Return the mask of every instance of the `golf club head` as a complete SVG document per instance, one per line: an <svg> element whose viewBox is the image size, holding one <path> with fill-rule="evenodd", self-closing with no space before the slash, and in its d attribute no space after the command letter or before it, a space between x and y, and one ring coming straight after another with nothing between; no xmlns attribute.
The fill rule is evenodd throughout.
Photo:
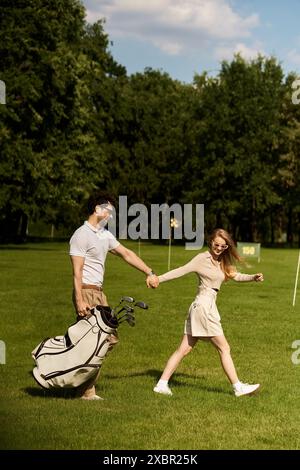
<svg viewBox="0 0 300 470"><path fill-rule="evenodd" d="M128 296L124 296L122 297L121 298L119 304L113 308L111 312L113 317L119 316L118 315L123 309L122 303L126 302L133 303L135 299L132 297Z"/></svg>
<svg viewBox="0 0 300 470"><path fill-rule="evenodd" d="M135 315L134 308L127 306L125 306L123 310L125 310L125 311L122 315L118 317L118 320L127 316L131 316L134 317ZM128 308L125 308L126 307Z"/></svg>
<svg viewBox="0 0 300 470"><path fill-rule="evenodd" d="M119 320L125 316L125 315L130 314L134 312L134 309L131 307L127 305L125 305L117 314L116 316L118 320ZM125 311L126 313L121 315L120 314Z"/></svg>
<svg viewBox="0 0 300 470"><path fill-rule="evenodd" d="M148 309L148 305L145 302L141 301L136 301L134 305L140 308L144 309Z"/></svg>
<svg viewBox="0 0 300 470"><path fill-rule="evenodd" d="M130 326L134 326L135 324L135 319L131 317L127 318L128 317L125 317L121 320L123 321L118 322L118 325L120 325L125 322L126 322L130 324Z"/></svg>
<svg viewBox="0 0 300 470"><path fill-rule="evenodd" d="M128 317L133 318L135 318L133 310L132 312L128 312L124 314L120 317L118 319L118 323L122 323L122 321L125 321Z"/></svg>
<svg viewBox="0 0 300 470"><path fill-rule="evenodd" d="M135 299L133 297L127 296L123 296L121 299L122 302L126 302L133 303Z"/></svg>
<svg viewBox="0 0 300 470"><path fill-rule="evenodd" d="M135 319L132 317L128 317L127 316L126 321L129 325L133 327L134 325L135 327Z"/></svg>
<svg viewBox="0 0 300 470"><path fill-rule="evenodd" d="M134 312L134 308L127 305L125 305L124 308L128 313L133 313Z"/></svg>
<svg viewBox="0 0 300 470"><path fill-rule="evenodd" d="M129 312L125 315L129 318L135 318L135 316L134 312Z"/></svg>

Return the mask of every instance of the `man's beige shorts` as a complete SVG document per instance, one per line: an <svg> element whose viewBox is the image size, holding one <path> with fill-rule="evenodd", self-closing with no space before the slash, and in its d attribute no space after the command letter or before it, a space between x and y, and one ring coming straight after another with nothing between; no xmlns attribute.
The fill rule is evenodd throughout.
<svg viewBox="0 0 300 470"><path fill-rule="evenodd" d="M92 289L82 289L81 292L83 301L89 304L91 306L89 307L94 307L98 305L107 306L108 306L108 304L106 296L103 291L99 291ZM110 334L108 338L112 346L119 342L117 331L114 333ZM75 307L75 311L76 310L76 306L74 292L73 290L73 303ZM78 319L83 318L78 316Z"/></svg>

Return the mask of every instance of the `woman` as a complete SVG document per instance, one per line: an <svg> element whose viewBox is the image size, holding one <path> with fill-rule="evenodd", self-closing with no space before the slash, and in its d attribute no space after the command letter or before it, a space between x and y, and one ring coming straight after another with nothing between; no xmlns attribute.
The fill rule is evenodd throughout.
<svg viewBox="0 0 300 470"><path fill-rule="evenodd" d="M185 328L183 338L179 347L171 356L168 361L161 377L154 389L155 392L167 395L173 395L167 383L181 361L192 349L199 339L209 339L219 353L222 366L227 377L232 385L235 396L249 395L257 391L261 384L248 385L239 381L231 355L229 345L224 335L220 320L220 316L216 304L216 298L222 282L231 279L241 282L254 281L258 282L263 281L263 274L259 273L251 275L238 273L234 265L234 261L241 261L231 237L224 229L215 229L209 238L209 250L194 257L190 262L183 266L159 276L160 283L177 278L191 272L197 273L200 281L198 294L190 307L188 316L185 322Z"/></svg>

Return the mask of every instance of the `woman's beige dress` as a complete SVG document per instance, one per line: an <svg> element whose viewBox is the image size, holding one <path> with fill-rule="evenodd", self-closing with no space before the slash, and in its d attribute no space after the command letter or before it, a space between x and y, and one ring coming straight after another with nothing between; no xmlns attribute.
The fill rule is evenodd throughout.
<svg viewBox="0 0 300 470"><path fill-rule="evenodd" d="M208 250L195 256L190 262L183 266L159 276L160 283L168 281L182 276L189 273L194 272L198 275L199 281L198 292L195 299L192 303L189 309L187 318L185 322L184 333L196 337L210 337L223 335L223 331L221 323L221 319L216 304L217 292L225 278L225 276L220 266L220 262L215 261ZM243 274L237 272L233 278L233 280L240 282L254 281L255 275Z"/></svg>

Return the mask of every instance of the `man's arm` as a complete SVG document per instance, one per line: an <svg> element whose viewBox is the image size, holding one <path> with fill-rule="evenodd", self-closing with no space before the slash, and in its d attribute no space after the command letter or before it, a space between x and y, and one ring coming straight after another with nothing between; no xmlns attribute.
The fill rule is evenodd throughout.
<svg viewBox="0 0 300 470"><path fill-rule="evenodd" d="M120 244L119 246L109 252L120 257L130 265L143 272L147 275L146 280L147 287L154 287L152 288L158 287L159 283L158 278L152 271L152 269L145 264L142 259L137 256L133 251L128 249Z"/></svg>
<svg viewBox="0 0 300 470"><path fill-rule="evenodd" d="M87 303L83 301L81 289L82 289L82 275L85 257L75 256L70 255L73 269L73 282L75 299L76 307L77 312L79 316L83 316L87 315L88 311L91 307Z"/></svg>

